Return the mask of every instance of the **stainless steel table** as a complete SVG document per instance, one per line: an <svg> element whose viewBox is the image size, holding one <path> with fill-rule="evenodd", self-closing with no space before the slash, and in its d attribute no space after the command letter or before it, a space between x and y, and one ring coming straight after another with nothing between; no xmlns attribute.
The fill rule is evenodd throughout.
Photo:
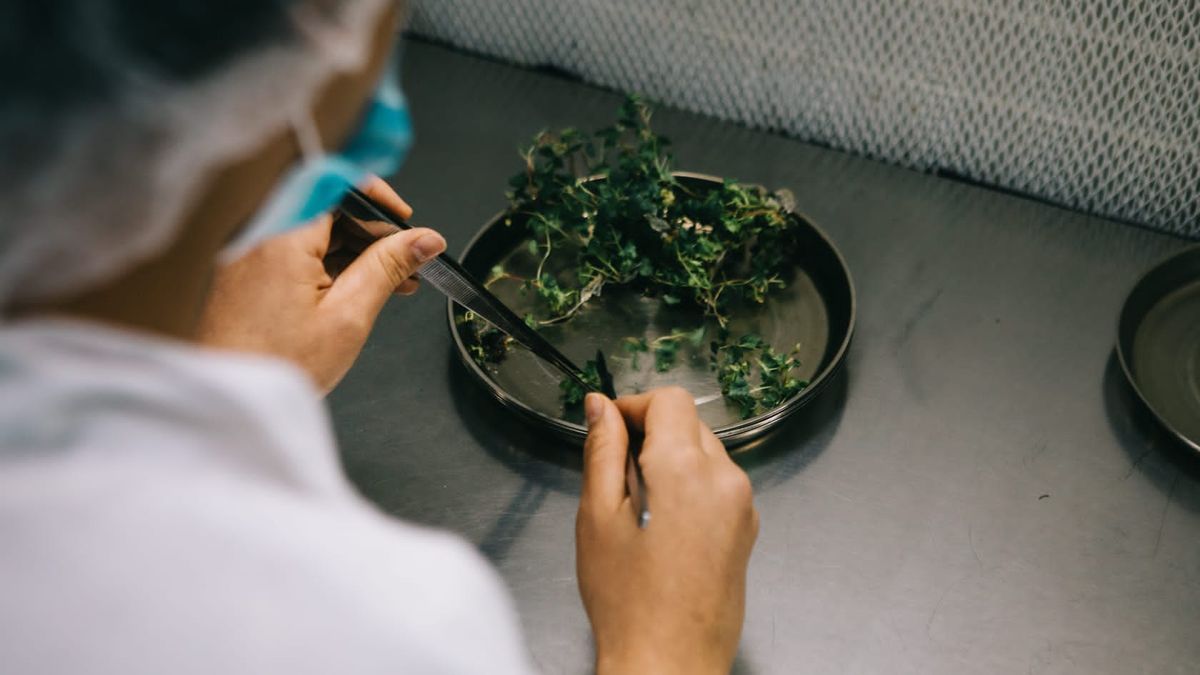
<svg viewBox="0 0 1200 675"><path fill-rule="evenodd" d="M658 128L673 139L679 167L794 189L802 208L836 239L854 274L862 304L857 335L844 376L776 439L739 457L753 478L763 525L751 568L739 673L1200 673L1200 468L1158 434L1130 398L1112 358L1116 317L1125 293L1144 269L1187 241L667 109L655 116ZM497 565L516 599L532 653L546 673L587 673L592 657L588 627L575 590L572 529L580 478L575 453L534 438L504 420L461 371L450 351L442 298L428 290L387 307L359 362L330 401L347 471L365 495L395 516L454 530L475 543ZM539 129L573 125L588 129L608 123L622 97L549 74L508 67L417 42L405 54L405 84L415 111L417 147L396 184L416 209L416 221L439 227L457 252L484 220L502 207L505 179L519 167L515 149Z"/></svg>

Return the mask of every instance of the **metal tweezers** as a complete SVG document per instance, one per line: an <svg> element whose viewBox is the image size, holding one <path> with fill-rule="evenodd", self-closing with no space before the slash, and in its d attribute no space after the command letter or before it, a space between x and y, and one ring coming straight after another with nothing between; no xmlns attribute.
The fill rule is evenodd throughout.
<svg viewBox="0 0 1200 675"><path fill-rule="evenodd" d="M482 318L542 359L554 366L587 391L600 393L616 399L612 378L601 353L597 352L597 369L601 382L600 387L589 381L581 369L526 323L452 258L444 253L424 264L419 276L453 301ZM340 209L348 218L338 220L342 227L358 229L351 233L361 239L374 240L376 236L362 226L361 222L383 222L400 229L411 229L410 225L358 189L352 189L341 202ZM639 528L647 525L650 515L645 498L645 485L638 459L642 440L640 433L631 428L626 471L627 486L636 512Z"/></svg>

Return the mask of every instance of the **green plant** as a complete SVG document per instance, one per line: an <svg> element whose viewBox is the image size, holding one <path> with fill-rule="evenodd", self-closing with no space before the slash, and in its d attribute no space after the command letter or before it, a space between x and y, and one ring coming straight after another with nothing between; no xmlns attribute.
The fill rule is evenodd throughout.
<svg viewBox="0 0 1200 675"><path fill-rule="evenodd" d="M725 398L738 406L742 417L747 418L775 408L808 386L806 381L792 377L791 372L801 365L798 356L800 345L787 353L778 353L760 337L754 334L748 334L735 341L727 339L711 343L712 358L711 363ZM757 371L759 384L753 385L754 375Z"/></svg>
<svg viewBox="0 0 1200 675"><path fill-rule="evenodd" d="M560 381L559 386L565 405L573 406L581 404L589 390L583 387L572 378L565 378ZM601 380L598 370L597 362L593 360L588 360L583 367L583 379L595 389L599 389L601 385Z"/></svg>
<svg viewBox="0 0 1200 675"><path fill-rule="evenodd" d="M573 129L539 133L522 153L523 169L509 181L507 224L524 223L530 231L529 251L538 260L534 273L520 278L501 267L493 268L488 283L509 279L533 296L535 309L525 320L536 329L568 321L607 287L624 286L673 306L694 307L715 321L722 335L713 352L713 363L727 397L741 408L744 417L777 405L804 386L788 374L800 364L793 353L781 357L763 343L753 358L740 342L727 342L731 312L742 304L763 304L772 293L786 285L789 263L797 248L793 195L784 189L773 192L727 180L708 191L690 188L673 176L667 140L650 130L651 109L635 96L622 104L615 124L589 135ZM664 373L675 364L682 344L702 345L706 330L703 325L653 339L630 338L623 346L637 368L639 354L653 352L656 370ZM488 326L475 327L472 353L480 362L502 359L508 341ZM568 405L582 399L583 395L563 384L564 397ZM747 382L756 371L760 382L752 388Z"/></svg>

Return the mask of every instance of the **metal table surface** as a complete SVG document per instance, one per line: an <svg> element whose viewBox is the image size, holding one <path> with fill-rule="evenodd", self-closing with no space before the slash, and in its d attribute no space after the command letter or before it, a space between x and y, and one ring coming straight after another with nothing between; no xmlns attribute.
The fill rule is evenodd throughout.
<svg viewBox="0 0 1200 675"><path fill-rule="evenodd" d="M659 111L656 126L673 140L678 167L793 189L803 210L829 232L848 260L862 302L857 333L844 375L775 439L738 457L753 479L763 527L751 564L744 636L735 673L1191 673L1200 667L1200 473L1194 460L1168 443L1133 402L1113 357L1116 317L1126 292L1145 269L1187 241L671 110ZM513 427L467 378L451 352L441 296L424 289L416 298L389 303L357 365L329 400L347 472L366 496L397 517L453 530L475 543L497 566L514 595L533 656L546 673L587 673L593 656L574 577L573 522L580 484L577 455ZM601 126L611 120L621 96L548 74L500 65L428 44L411 43L406 53L404 79L414 110L418 145L395 184L416 210L415 222L439 227L456 253L483 222L502 207L505 179L519 168L515 149L541 128Z"/></svg>

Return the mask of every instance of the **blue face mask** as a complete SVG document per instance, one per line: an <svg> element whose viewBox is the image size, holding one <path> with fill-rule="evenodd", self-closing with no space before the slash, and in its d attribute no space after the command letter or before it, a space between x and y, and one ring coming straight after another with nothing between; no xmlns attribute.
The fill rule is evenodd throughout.
<svg viewBox="0 0 1200 675"><path fill-rule="evenodd" d="M309 117L292 122L304 157L278 183L268 200L245 228L225 248L221 255L226 260L235 258L265 239L299 227L334 209L353 185L361 184L368 175L389 176L399 169L411 145L412 137L411 122L404 97L399 88L397 63L393 60L384 72L356 130L338 154L324 153L315 125Z"/></svg>

